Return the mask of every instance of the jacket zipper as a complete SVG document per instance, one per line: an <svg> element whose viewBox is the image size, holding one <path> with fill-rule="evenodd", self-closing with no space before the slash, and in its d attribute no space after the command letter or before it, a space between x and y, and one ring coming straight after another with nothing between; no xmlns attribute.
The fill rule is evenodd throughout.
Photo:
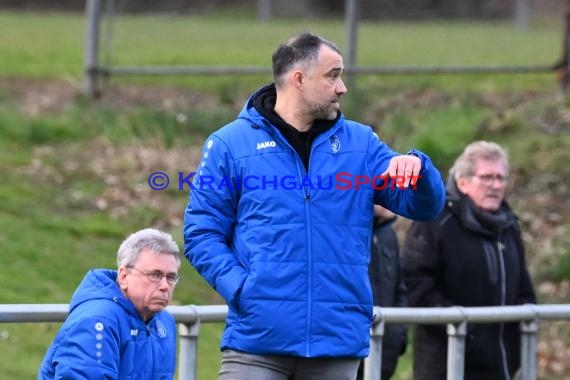
<svg viewBox="0 0 570 380"><path fill-rule="evenodd" d="M312 249L310 228L311 222L309 206L310 196L310 191L307 187L303 189L305 203L305 207L307 226L306 231L308 251L308 279L307 286L308 284L307 293L307 315L306 330L307 334L305 339L306 345L306 356L311 358L310 339L311 334L312 302L312 279L313 275L312 254ZM308 170L306 171L300 167L300 159L297 155L297 169L301 179L304 171L308 177Z"/></svg>
<svg viewBox="0 0 570 380"><path fill-rule="evenodd" d="M504 245L501 241L501 236L500 234L497 240L497 245L501 278L501 306L505 306L506 300L506 279L504 257L503 255L504 251ZM500 328L499 342L500 346L502 366L505 379L510 380L506 355L506 352L504 344L504 323L500 323Z"/></svg>
<svg viewBox="0 0 570 380"><path fill-rule="evenodd" d="M306 303L307 311L306 327L305 346L305 352L307 357L310 357L310 335L311 337L310 328L311 328L310 324L312 312L311 306L312 298L312 247L310 237L310 219L309 204L310 196L309 189L303 188L303 195L305 202L305 209L307 226L306 230L306 234L308 250L308 277L307 282L308 286L307 295L307 305ZM300 157L288 141L279 133L274 132L271 125L266 125L269 129L268 133L278 140L286 145L294 154L296 165L297 173L302 183L304 176L304 172L308 177L308 170L305 169Z"/></svg>
<svg viewBox="0 0 570 380"><path fill-rule="evenodd" d="M306 331L305 344L305 349L306 357L311 357L310 341L311 331L311 322L312 310L311 306L312 302L312 278L313 274L312 257L312 249L310 227L310 211L309 209L311 196L309 188L303 188L303 194L305 202L305 207L307 226L306 231L308 251L308 276L307 313ZM311 158L314 152L315 147L328 139L328 137L317 143L318 138L323 136L323 133L315 139L310 149L309 163L306 171L300 157L295 150L282 135L271 130L273 127L270 125L266 125L269 129L268 133L288 146L293 152L296 158L296 162L297 172L302 182L304 178L304 175L309 176L310 164ZM333 127L331 130L337 128Z"/></svg>
<svg viewBox="0 0 570 380"><path fill-rule="evenodd" d="M312 248L310 228L311 223L310 210L310 198L311 200L310 188L303 188L307 225L306 231L308 251L308 284L307 307L307 320L306 329L307 333L305 341L306 343L306 356L311 357L310 339L311 333L312 307L312 286L313 271ZM310 153L306 171L299 156L295 153L298 173L301 179L304 179L303 173L308 177L311 168L310 161L314 153L314 149L323 141L317 142L318 138L323 136L322 134L314 140L312 145L310 148Z"/></svg>

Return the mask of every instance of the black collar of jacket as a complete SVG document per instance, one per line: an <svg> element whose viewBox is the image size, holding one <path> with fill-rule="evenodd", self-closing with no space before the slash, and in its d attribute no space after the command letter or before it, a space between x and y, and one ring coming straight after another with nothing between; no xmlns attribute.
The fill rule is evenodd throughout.
<svg viewBox="0 0 570 380"><path fill-rule="evenodd" d="M274 109L277 97L275 85L271 84L265 86L256 92L252 100L252 104L258 112L280 131L285 138L297 153L301 159L306 169L308 169L308 164L310 156L310 150L312 143L317 135L328 130L334 126L340 116L340 112L337 113L337 117L333 120L329 120L319 119L315 120L311 128L305 132L301 132L286 122L276 113Z"/></svg>

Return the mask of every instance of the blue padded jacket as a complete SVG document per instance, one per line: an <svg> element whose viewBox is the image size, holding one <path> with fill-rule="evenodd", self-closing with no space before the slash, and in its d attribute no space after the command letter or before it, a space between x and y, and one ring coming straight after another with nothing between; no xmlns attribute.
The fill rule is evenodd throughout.
<svg viewBox="0 0 570 380"><path fill-rule="evenodd" d="M445 191L441 176L428 157L419 151L413 151L422 161L421 177L416 188L400 189L388 186L378 177L387 169L390 159L398 154L381 141L370 127L340 117L330 129L318 135L312 144L308 172L295 151L276 127L260 115L253 105L254 94L248 101L237 119L211 135L204 144L201 161L193 178L184 220L185 255L194 267L227 302L229 311L221 346L259 355L291 355L303 357L367 357L369 348L369 331L373 319L371 291L368 274L373 212L373 203L378 203L400 215L417 220L434 219L444 207ZM375 185L363 183L374 179Z"/></svg>
<svg viewBox="0 0 570 380"><path fill-rule="evenodd" d="M38 374L38 380L57 379L125 379L172 380L175 373L176 351L176 327L173 318L166 310L156 314L145 325L131 301L124 296L116 283L117 271L102 269L93 269L88 272L72 297L70 304L70 314L61 327L53 342L46 353Z"/></svg>

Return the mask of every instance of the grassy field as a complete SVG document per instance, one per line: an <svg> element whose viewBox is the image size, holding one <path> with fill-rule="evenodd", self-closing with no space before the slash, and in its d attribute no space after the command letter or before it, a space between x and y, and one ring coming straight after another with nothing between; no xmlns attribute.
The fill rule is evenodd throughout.
<svg viewBox="0 0 570 380"><path fill-rule="evenodd" d="M103 22L101 49L101 63L121 66L152 65L210 65L214 66L237 65L247 66L256 65L269 67L271 54L277 43L296 33L308 30L319 33L336 42L342 50L346 49L344 24L340 21L290 20L274 20L267 24L257 22L251 17L236 18L232 15L203 17L149 16L123 16L119 14L109 22ZM357 63L364 66L383 65L533 65L552 64L560 57L562 44L562 17L553 16L547 19L537 19L528 31L516 31L511 22L459 23L450 22L409 24L403 23L361 23L358 33ZM55 77L77 80L82 77L84 38L84 15L36 14L23 14L4 12L0 16L1 29L6 33L0 43L0 50L3 54L0 64L0 73L7 75L19 75L44 78ZM163 77L151 82L183 84L211 91L219 81L206 78ZM542 87L543 81L532 76L520 76L514 81L506 80L502 85L514 86L531 84ZM420 79L430 84L442 82L449 87L450 78L428 77ZM259 84L259 77L245 83ZM405 76L399 76L396 83L407 80ZM478 85L489 85L496 82L484 81ZM465 77L459 81L461 88L465 85ZM416 77L411 77L412 84L416 82Z"/></svg>
<svg viewBox="0 0 570 380"><path fill-rule="evenodd" d="M205 135L233 118L247 94L270 78L258 77L179 77L113 78L106 85L103 99L92 103L81 97L84 15L1 12L0 17L0 174L0 245L2 261L0 268L0 303L66 303L88 267L113 267L116 249L127 233L151 225L168 230L181 242L181 217L188 194L171 188L162 192L151 191L145 183L149 174L159 169L170 174L193 171ZM346 98L344 110L347 116L380 126L381 137L403 152L413 145L429 153L444 173L466 142L478 138L493 139L505 145L511 153L515 180L511 202L521 218L533 277L536 285L549 284L540 294L542 302L569 302L567 283L570 273L568 226L570 219L567 158L570 145L570 111L566 97L559 96L554 74L504 75L361 77ZM278 42L299 31L310 29L344 45L344 25L339 21L276 21L262 25L247 15L240 19L223 15L186 18L169 16L118 17L114 23L111 55L102 59L116 65L269 65L270 54ZM561 52L561 16L546 22L537 22L526 32L516 31L510 23L364 23L359 30L358 62L363 65L436 65L440 64L523 65L553 63ZM57 324L0 324L0 379L33 379L45 350L57 329ZM213 304L222 302L189 265L182 265L182 279L175 294L175 304ZM204 325L200 340L199 379L213 379L218 368L220 325ZM568 329L548 328L545 338L551 343L568 335ZM410 378L410 349L400 365L399 379ZM542 366L542 378L557 378L556 367ZM555 357L560 349L542 348L541 357Z"/></svg>

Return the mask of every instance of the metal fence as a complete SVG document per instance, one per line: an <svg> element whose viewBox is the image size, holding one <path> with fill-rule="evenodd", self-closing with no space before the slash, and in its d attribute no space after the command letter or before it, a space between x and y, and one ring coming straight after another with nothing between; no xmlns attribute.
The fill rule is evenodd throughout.
<svg viewBox="0 0 570 380"><path fill-rule="evenodd" d="M472 323L507 322L520 322L521 333L521 380L535 380L537 376L537 367L536 363L539 326L539 321L570 320L570 304L552 304L493 307L404 308L374 308L375 320L372 328L370 354L365 361L364 376L365 380L380 379L381 368L382 338L385 324L396 323L419 324L447 324L448 343L447 364L447 380L462 380L464 375L465 341L467 324ZM224 305L215 305L199 306L191 305L189 306L169 306L168 309L179 324L179 361L178 366L179 380L197 380L197 347L201 323L221 322L225 320L228 307ZM43 322L63 322L68 313L68 304L0 304L0 323Z"/></svg>
<svg viewBox="0 0 570 380"><path fill-rule="evenodd" d="M101 23L104 13L111 19L114 12L114 0L86 0L86 27L84 67L85 75L85 92L88 97L96 97L101 95L102 77L142 75L237 75L270 74L272 70L268 67L251 66L247 67L235 67L177 66L135 66L117 67L100 65L100 58ZM566 47L566 43L561 63L553 64L517 66L440 66L434 67L412 66L375 66L365 67L357 66L356 61L358 36L358 0L345 0L345 21L347 48L345 63L345 71L348 76L365 74L369 75L454 74L501 74L544 73L551 72L557 69L569 69L570 62L567 58L570 54ZM526 29L528 25L529 0L516 0L516 27L520 29ZM570 44L570 28L567 27L562 39ZM567 85L563 84L564 90Z"/></svg>

